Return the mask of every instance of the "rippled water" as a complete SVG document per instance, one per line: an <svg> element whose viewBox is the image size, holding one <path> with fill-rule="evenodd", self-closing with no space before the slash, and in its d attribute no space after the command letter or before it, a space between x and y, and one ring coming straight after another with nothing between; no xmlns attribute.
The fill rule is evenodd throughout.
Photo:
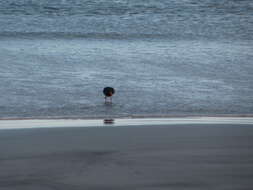
<svg viewBox="0 0 253 190"><path fill-rule="evenodd" d="M83 1L72 1L62 0L54 1L38 0L20 1L9 0L0 2L0 117L72 116L102 116L106 115L123 116L135 115L187 114L246 113L253 113L253 2L249 0L240 1L236 0L206 0L202 1L186 0L182 1L128 0L107 1L103 0ZM104 105L102 90L107 84L116 88L116 94L113 100L113 105Z"/></svg>
<svg viewBox="0 0 253 190"><path fill-rule="evenodd" d="M15 33L35 33L39 32L44 33L66 33L69 35L77 34L82 35L88 34L92 36L99 35L105 36L108 35L112 37L116 34L126 36L136 36L139 38L146 34L171 38L198 38L202 37L213 38L235 38L252 39L253 21L253 2L250 0L207 0L200 1L192 0L180 0L182 1L172 0L168 1L164 0L72 0L56 0L52 1L48 0L0 0L0 31L12 35Z"/></svg>

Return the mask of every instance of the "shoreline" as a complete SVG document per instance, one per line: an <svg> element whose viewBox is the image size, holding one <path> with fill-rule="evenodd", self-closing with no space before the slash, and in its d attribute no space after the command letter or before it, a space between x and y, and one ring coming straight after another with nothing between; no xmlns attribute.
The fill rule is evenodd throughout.
<svg viewBox="0 0 253 190"><path fill-rule="evenodd" d="M252 117L253 119L253 113L249 114L163 114L156 115L154 114L149 114L141 115L143 114L128 115L122 116L118 115L112 116L114 115L110 115L90 116L81 116L83 117L77 116L45 116L25 117L0 117L0 121L5 120L38 120L36 119L43 120L53 120L66 119L70 119L74 120L79 119L92 120L112 118L115 119L133 119L152 118L178 118L205 117L226 117L230 118L235 117L243 117L241 118L248 117Z"/></svg>
<svg viewBox="0 0 253 190"><path fill-rule="evenodd" d="M240 116L235 117L229 116L231 117L196 116L186 117L176 117L164 118L160 117L160 118L156 117L142 118L117 118L83 119L75 119L71 118L63 119L58 118L58 119L14 119L0 119L0 130L9 129L25 129L46 128L75 128L79 127L83 128L92 127L111 127L144 126L161 126L165 125L169 126L176 125L215 125L219 124L232 125L253 125L253 117L238 117Z"/></svg>

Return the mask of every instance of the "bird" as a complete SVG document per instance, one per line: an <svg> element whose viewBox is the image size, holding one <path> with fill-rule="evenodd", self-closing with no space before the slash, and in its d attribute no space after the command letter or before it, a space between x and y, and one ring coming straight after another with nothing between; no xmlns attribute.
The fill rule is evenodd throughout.
<svg viewBox="0 0 253 190"><path fill-rule="evenodd" d="M112 103L112 97L115 92L114 88L110 87L105 87L103 90L103 92L105 96L105 103L107 103L106 99L107 101L107 98L110 98L110 103Z"/></svg>

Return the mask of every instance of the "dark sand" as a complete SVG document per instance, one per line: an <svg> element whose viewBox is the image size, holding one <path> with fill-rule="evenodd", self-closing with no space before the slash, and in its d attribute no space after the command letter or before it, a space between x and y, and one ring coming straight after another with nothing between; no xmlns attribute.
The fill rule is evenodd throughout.
<svg viewBox="0 0 253 190"><path fill-rule="evenodd" d="M208 189L235 190L251 190L253 186L253 125L171 125L167 126L149 126L82 128L58 128L34 129L0 130L0 190L125 190L144 190L195 189L204 190Z"/></svg>

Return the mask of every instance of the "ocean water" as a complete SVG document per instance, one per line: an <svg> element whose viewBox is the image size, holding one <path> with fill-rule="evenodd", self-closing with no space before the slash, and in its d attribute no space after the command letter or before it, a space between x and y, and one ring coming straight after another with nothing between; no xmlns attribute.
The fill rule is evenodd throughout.
<svg viewBox="0 0 253 190"><path fill-rule="evenodd" d="M0 0L0 118L13 117L90 117L148 115L227 114L253 114L253 0L247 0L168 0L41 0ZM112 104L105 105L102 91L105 86L114 86L116 91Z"/></svg>

